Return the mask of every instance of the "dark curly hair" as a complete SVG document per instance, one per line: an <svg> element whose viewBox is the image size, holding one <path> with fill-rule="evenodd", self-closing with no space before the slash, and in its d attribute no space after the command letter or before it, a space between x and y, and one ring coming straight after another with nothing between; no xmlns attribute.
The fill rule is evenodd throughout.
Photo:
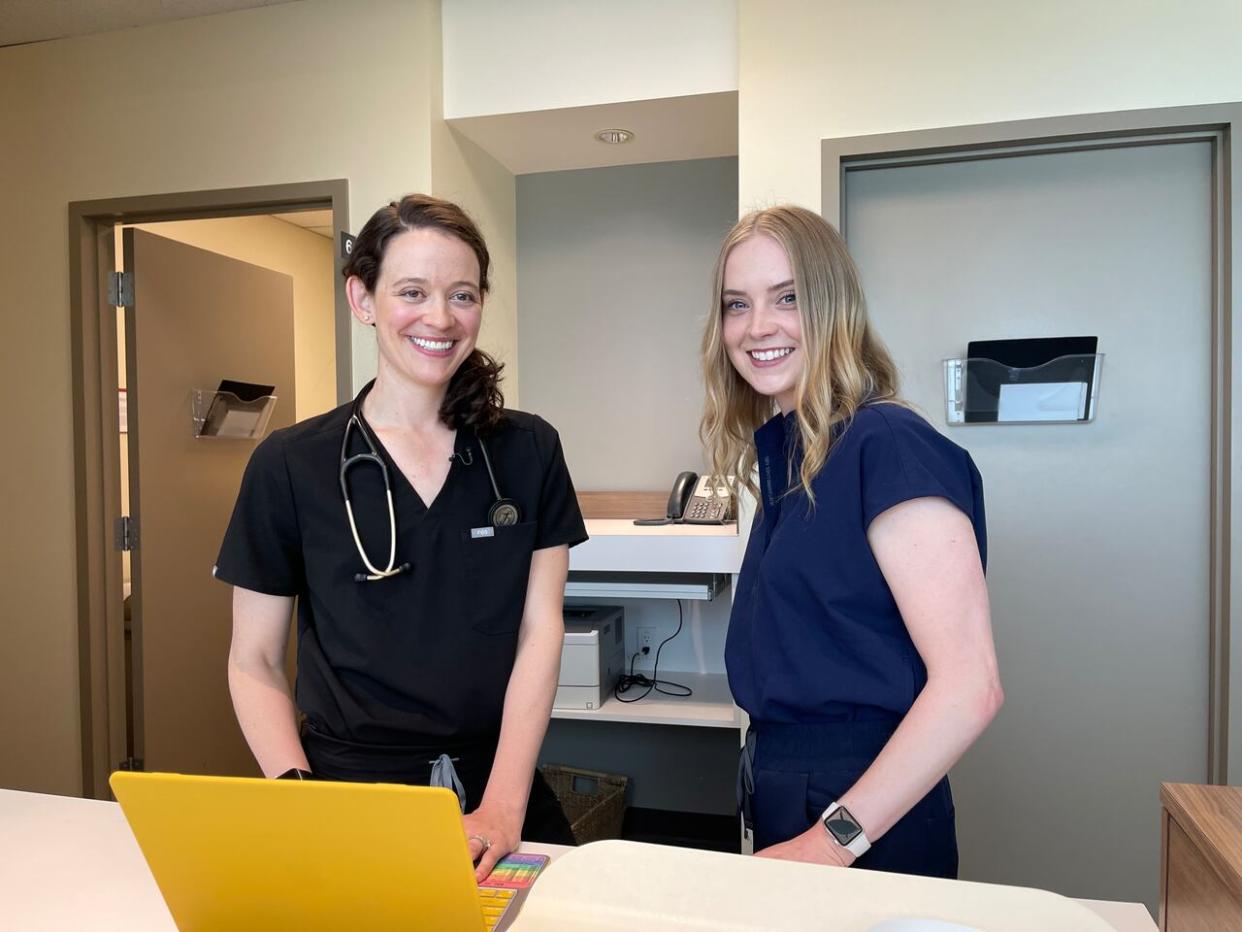
<svg viewBox="0 0 1242 932"><path fill-rule="evenodd" d="M479 289L485 296L490 288L490 255L481 233L471 218L457 204L426 195L409 193L399 201L391 202L375 212L356 237L350 256L343 268L345 278L357 276L369 292L373 292L389 242L396 234L413 229L436 229L460 240L472 249L477 258L480 272ZM502 416L504 400L499 386L503 365L485 352L475 348L451 378L439 412L440 419L453 430L467 425L482 434L498 425Z"/></svg>

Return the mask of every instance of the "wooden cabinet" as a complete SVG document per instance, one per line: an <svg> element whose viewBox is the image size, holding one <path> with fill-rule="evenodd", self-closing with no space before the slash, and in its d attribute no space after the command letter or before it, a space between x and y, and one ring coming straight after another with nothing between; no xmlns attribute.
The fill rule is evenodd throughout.
<svg viewBox="0 0 1242 932"><path fill-rule="evenodd" d="M1185 784L1163 784L1161 790L1162 811L1161 818L1162 847L1160 885L1160 928L1166 932L1223 932L1242 929L1242 788Z"/></svg>

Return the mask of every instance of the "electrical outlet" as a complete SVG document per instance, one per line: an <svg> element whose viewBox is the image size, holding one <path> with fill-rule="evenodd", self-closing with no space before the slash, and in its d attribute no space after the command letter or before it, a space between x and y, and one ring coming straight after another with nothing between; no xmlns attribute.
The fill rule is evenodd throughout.
<svg viewBox="0 0 1242 932"><path fill-rule="evenodd" d="M650 626L639 626L637 629L638 649L640 652L645 651L650 654L656 649L655 636L655 628Z"/></svg>

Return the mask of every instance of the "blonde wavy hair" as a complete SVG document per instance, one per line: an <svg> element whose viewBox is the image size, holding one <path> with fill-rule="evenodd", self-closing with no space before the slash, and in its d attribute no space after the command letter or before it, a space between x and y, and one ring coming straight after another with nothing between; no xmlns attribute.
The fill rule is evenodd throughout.
<svg viewBox="0 0 1242 932"><path fill-rule="evenodd" d="M753 434L776 410L774 399L757 393L735 369L724 346L722 297L726 261L733 247L753 236L769 235L784 248L793 271L801 330L801 347L805 361L796 385L795 412L803 455L798 480L813 507L815 501L811 483L827 459L837 424L848 424L863 403L886 401L900 404L897 367L868 319L859 273L839 233L818 214L789 204L751 212L736 223L723 242L715 266L712 306L703 337L701 363L707 395L699 433L715 475L736 475L736 482L761 501L754 475L756 462Z"/></svg>

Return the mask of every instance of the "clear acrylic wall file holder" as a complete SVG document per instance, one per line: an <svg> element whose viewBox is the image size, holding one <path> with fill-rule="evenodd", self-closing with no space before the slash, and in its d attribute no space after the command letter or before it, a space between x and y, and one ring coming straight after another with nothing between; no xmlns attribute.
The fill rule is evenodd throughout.
<svg viewBox="0 0 1242 932"><path fill-rule="evenodd" d="M233 439L258 440L264 436L277 402L277 395L262 396L251 400L243 400L232 392L197 388L191 392L191 408L194 437L202 439Z"/></svg>
<svg viewBox="0 0 1242 932"><path fill-rule="evenodd" d="M995 423L1024 424L1090 423L1095 418L1104 354L1084 354L1061 356L1034 367L1012 367L987 358L947 359L943 361L946 422L950 425Z"/></svg>

